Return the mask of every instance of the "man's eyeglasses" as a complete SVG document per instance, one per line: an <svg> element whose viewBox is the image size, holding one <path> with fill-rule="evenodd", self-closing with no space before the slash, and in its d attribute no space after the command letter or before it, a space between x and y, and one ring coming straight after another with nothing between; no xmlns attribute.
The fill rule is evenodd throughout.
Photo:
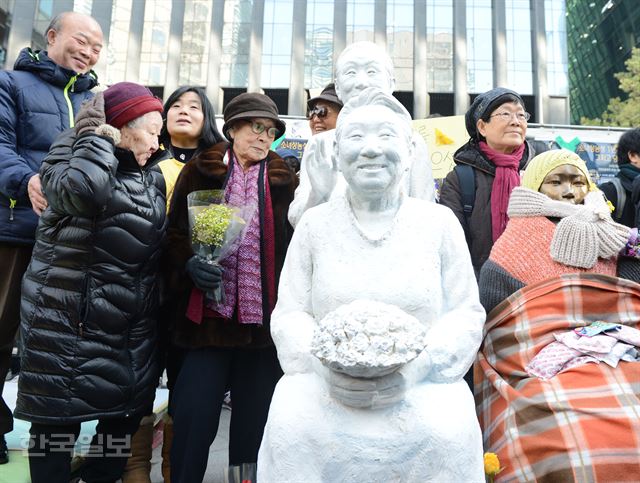
<svg viewBox="0 0 640 483"><path fill-rule="evenodd" d="M317 106L315 107L309 111L308 115L308 119L312 119L314 115L318 117L319 119L323 119L327 117L329 110L326 106Z"/></svg>
<svg viewBox="0 0 640 483"><path fill-rule="evenodd" d="M518 122L527 122L531 117L530 113L526 112L518 112L514 113L508 112L502 112L493 114L489 117L497 117L505 122L509 122L514 115Z"/></svg>
<svg viewBox="0 0 640 483"><path fill-rule="evenodd" d="M259 122L255 121L250 121L251 128L253 133L257 134L261 134L266 131L268 136L275 139L278 133L278 129L276 127L272 127L268 128L263 124Z"/></svg>

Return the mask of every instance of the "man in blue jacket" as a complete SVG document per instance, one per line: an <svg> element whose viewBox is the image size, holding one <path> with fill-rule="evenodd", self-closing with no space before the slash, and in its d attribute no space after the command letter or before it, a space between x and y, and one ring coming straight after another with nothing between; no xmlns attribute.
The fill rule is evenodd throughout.
<svg viewBox="0 0 640 483"><path fill-rule="evenodd" d="M20 292L21 279L30 260L38 217L48 205L43 195L38 172L42 161L52 143L59 133L74 126L74 117L83 101L94 96L89 90L97 85L97 78L92 69L98 60L102 48L103 36L100 26L92 17L74 12L65 12L53 18L46 32L48 51L36 51L26 48L21 51L12 71L0 71L0 394L9 368L14 338L19 322ZM0 397L0 464L7 463L8 454L4 435L13 429L13 420L10 409Z"/></svg>

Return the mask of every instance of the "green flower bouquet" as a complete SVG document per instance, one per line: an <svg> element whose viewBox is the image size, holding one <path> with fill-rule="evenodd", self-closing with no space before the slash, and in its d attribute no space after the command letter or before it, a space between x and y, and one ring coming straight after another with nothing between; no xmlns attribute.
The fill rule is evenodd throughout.
<svg viewBox="0 0 640 483"><path fill-rule="evenodd" d="M238 247L247 226L247 222L254 213L255 207L235 207L224 202L224 190L201 190L189 193L187 199L192 248L196 255L205 259L208 263L217 264ZM224 289L222 283L214 292L206 294L207 300L215 305L224 303Z"/></svg>

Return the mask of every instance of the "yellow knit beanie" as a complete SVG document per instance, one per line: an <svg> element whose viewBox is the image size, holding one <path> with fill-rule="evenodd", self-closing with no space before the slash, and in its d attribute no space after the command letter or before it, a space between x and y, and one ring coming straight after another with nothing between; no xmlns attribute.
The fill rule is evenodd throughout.
<svg viewBox="0 0 640 483"><path fill-rule="evenodd" d="M535 191L539 191L545 177L552 171L560 166L569 164L574 166L580 170L586 177L589 185L589 191L595 191L597 187L592 180L586 165L584 161L574 152L564 149L558 149L544 152L534 157L527 166L522 176L521 185Z"/></svg>

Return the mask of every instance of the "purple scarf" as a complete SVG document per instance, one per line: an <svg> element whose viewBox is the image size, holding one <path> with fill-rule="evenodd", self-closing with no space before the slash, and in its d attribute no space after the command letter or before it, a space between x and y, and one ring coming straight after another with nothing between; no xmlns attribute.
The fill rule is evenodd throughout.
<svg viewBox="0 0 640 483"><path fill-rule="evenodd" d="M483 141L479 141L479 148L485 155L496 167L496 171L492 186L491 197L492 237L494 243L505 230L508 220L507 210L508 206L509 198L513 189L520 185L519 167L525 148L525 143L519 146L516 150L509 154L496 151L490 147Z"/></svg>
<svg viewBox="0 0 640 483"><path fill-rule="evenodd" d="M210 307L223 317L231 319L237 302L237 319L239 324L262 324L263 319L260 236L259 210L255 209L244 234L237 246L220 263L224 269L223 276L223 284L225 295L224 303ZM259 206L259 198L258 179L261 169L261 163L252 164L245 172L233 154L229 150L229 159L231 172L225 190L225 201L232 206Z"/></svg>

